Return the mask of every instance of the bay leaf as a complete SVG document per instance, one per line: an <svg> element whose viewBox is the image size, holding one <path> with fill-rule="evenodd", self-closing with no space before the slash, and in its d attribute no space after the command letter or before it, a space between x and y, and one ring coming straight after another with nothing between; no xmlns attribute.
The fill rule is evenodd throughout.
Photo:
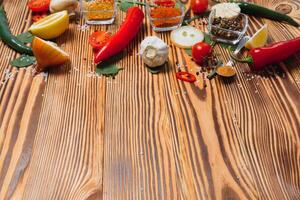
<svg viewBox="0 0 300 200"><path fill-rule="evenodd" d="M34 37L30 32L26 32L22 33L16 36L19 40L25 44L30 43L32 43L32 41Z"/></svg>
<svg viewBox="0 0 300 200"><path fill-rule="evenodd" d="M29 66L35 63L36 62L36 58L33 56L31 56L23 54L24 55L22 55L19 57L11 61L10 62L11 65L15 67L21 68Z"/></svg>

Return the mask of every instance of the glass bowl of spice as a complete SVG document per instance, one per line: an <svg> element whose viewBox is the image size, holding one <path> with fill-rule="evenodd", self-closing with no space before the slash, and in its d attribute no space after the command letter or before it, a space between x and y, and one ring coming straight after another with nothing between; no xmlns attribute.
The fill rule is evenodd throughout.
<svg viewBox="0 0 300 200"><path fill-rule="evenodd" d="M146 10L147 14L150 20L151 25L154 31L160 32L163 31L168 31L176 29L181 26L184 16L184 6L178 3L177 4L175 0L151 0L147 3Z"/></svg>
<svg viewBox="0 0 300 200"><path fill-rule="evenodd" d="M248 27L248 16L244 14L240 13L239 13L234 17L228 18L224 17L216 16L216 10L212 10L209 17L208 22L208 28L209 34L212 40L219 42L235 45L236 44L242 39L246 32Z"/></svg>
<svg viewBox="0 0 300 200"><path fill-rule="evenodd" d="M87 24L93 24L95 25L100 24L111 24L114 22L116 14L117 8L116 0L82 0L80 1L81 5L81 11L84 17Z"/></svg>

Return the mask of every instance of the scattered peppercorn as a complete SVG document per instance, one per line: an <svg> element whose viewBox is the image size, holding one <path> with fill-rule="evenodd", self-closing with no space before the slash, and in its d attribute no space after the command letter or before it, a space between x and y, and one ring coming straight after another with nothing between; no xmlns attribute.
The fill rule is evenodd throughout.
<svg viewBox="0 0 300 200"><path fill-rule="evenodd" d="M225 39L231 39L229 40L236 39L239 37L239 34L234 32L234 31L238 31L239 32L243 30L243 24L244 24L242 16L241 15L233 19L230 19L218 17L214 18L212 24L213 25L212 28L211 33L215 36ZM228 30L223 30L226 29Z"/></svg>

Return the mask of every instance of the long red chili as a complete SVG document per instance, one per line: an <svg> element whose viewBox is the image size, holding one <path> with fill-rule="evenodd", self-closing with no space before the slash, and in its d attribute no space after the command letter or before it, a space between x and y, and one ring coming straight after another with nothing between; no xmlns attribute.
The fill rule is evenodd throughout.
<svg viewBox="0 0 300 200"><path fill-rule="evenodd" d="M128 9L127 14L125 20L119 30L97 54L94 59L94 63L98 64L99 63L122 51L134 38L137 34L139 31L141 24L143 23L144 15L143 11L138 7L132 7Z"/></svg>
<svg viewBox="0 0 300 200"><path fill-rule="evenodd" d="M234 57L237 61L251 63L251 69L256 70L260 70L264 69L267 65L278 63L285 60L290 57L296 53L300 51L300 37L291 40L285 41L284 41L272 44L266 47L258 48L251 49L249 52L249 57L246 58L241 60Z"/></svg>

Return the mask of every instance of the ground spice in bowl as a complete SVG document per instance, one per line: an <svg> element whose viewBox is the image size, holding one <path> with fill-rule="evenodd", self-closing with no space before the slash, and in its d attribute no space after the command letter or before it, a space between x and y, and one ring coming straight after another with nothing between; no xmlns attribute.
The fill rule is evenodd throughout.
<svg viewBox="0 0 300 200"><path fill-rule="evenodd" d="M168 27L175 26L181 23L181 20L182 12L180 8L172 7L154 7L156 8L152 8L150 12L150 15L153 21L151 22L157 27Z"/></svg>
<svg viewBox="0 0 300 200"><path fill-rule="evenodd" d="M84 8L86 11L86 16L88 20L103 20L112 18L114 16L114 12L115 0L95 0L91 1L85 1L84 4Z"/></svg>

